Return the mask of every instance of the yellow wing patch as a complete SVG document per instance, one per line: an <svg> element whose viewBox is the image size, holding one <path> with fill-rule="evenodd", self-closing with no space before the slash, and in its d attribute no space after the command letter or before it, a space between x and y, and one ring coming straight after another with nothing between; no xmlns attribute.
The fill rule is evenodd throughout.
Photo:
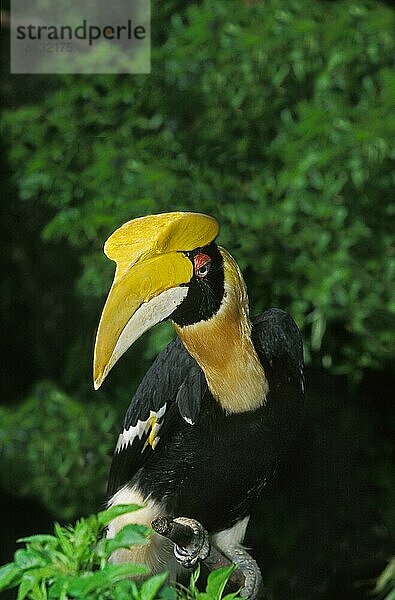
<svg viewBox="0 0 395 600"><path fill-rule="evenodd" d="M160 425L156 416L152 416L149 420L146 431L148 434L148 436L143 447L142 452L143 452L149 444L153 450L154 450L160 438L157 434L160 428Z"/></svg>

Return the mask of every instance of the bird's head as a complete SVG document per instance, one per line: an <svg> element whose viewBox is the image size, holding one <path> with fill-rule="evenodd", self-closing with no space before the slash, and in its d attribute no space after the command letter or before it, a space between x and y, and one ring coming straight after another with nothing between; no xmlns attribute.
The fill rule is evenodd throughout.
<svg viewBox="0 0 395 600"><path fill-rule="evenodd" d="M123 225L110 236L105 245L105 254L116 263L115 277L102 313L96 339L94 357L94 387L98 389L111 369L127 349L146 331L163 320L171 318L177 327L184 328L209 319L218 311L224 297L224 272L223 255L215 242L220 227L214 218L198 213L174 212L137 218Z"/></svg>

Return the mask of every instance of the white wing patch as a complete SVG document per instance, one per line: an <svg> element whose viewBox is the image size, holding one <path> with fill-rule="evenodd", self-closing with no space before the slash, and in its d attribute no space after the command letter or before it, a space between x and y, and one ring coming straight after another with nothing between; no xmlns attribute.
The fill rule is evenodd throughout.
<svg viewBox="0 0 395 600"><path fill-rule="evenodd" d="M143 451L148 444L154 449L159 441L158 433L161 426L160 420L164 415L166 411L166 403L157 411L150 410L150 414L146 420L138 420L136 425L123 430L123 431L119 436L116 448L116 452L119 452L123 450L133 443L134 439L137 437L141 440L143 436L149 434L143 448Z"/></svg>

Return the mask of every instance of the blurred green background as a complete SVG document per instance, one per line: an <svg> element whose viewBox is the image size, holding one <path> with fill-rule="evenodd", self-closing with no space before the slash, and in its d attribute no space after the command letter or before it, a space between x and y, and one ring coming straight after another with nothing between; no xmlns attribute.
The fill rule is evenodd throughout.
<svg viewBox="0 0 395 600"><path fill-rule="evenodd" d="M1 563L11 559L17 536L50 529L53 518L64 522L100 508L104 500L107 473L122 417L141 378L156 354L173 334L169 325L160 326L140 340L118 364L101 391L93 393L91 371L95 329L114 268L101 251L106 237L123 222L140 215L173 210L202 211L217 217L221 225L220 243L232 252L245 274L253 314L275 305L291 312L303 332L307 367L307 409L303 428L278 475L255 510L247 538L276 599L365 598L371 581L394 551L395 511L394 429L395 247L395 70L395 12L390 3L364 0L239 0L188 2L177 0L152 0L152 75L143 76L9 76L7 34L2 40L3 160L1 164L2 292L0 298L2 318L0 437L0 483L3 494L1 517Z"/></svg>

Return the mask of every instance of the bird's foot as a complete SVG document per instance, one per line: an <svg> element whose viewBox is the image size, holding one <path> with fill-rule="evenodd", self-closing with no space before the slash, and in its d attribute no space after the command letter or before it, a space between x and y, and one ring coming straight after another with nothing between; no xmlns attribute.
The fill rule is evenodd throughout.
<svg viewBox="0 0 395 600"><path fill-rule="evenodd" d="M190 542L184 546L174 545L174 554L178 562L184 567L189 568L195 566L198 560L205 560L209 554L210 550L209 537L207 532L199 522L193 519L179 517L174 519L174 522L189 526L193 531L193 536Z"/></svg>
<svg viewBox="0 0 395 600"><path fill-rule="evenodd" d="M245 582L240 591L240 596L249 600L255 600L261 596L262 592L262 577L260 569L257 563L248 553L244 548L240 547L234 548L226 548L226 555L240 570L244 576Z"/></svg>

